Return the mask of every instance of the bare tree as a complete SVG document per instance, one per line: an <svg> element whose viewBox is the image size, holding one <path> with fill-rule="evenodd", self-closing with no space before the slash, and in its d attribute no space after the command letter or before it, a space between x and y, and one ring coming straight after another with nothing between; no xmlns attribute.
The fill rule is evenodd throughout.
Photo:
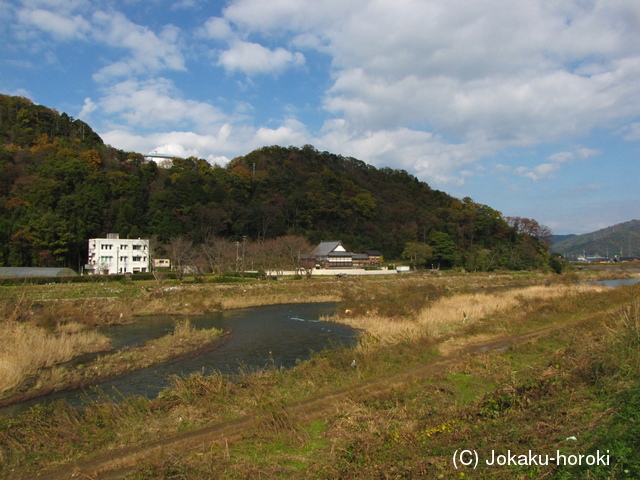
<svg viewBox="0 0 640 480"><path fill-rule="evenodd" d="M156 268L156 260L160 258L160 244L158 240L157 235L152 235L149 239L149 250L148 252L150 269L157 283L163 282L166 276L164 272L160 271Z"/></svg>
<svg viewBox="0 0 640 480"><path fill-rule="evenodd" d="M256 252L256 256L259 260L261 267L269 276L273 275L282 276L285 270L292 270L301 275L305 271L309 277L308 265L303 266L303 256L311 251L312 247L308 243L304 237L294 236L285 236L274 239L269 239L252 245Z"/></svg>
<svg viewBox="0 0 640 480"><path fill-rule="evenodd" d="M205 240L199 247L206 261L211 272L220 275L226 270L228 270L233 263L235 258L235 246L227 240L213 235L208 235Z"/></svg>
<svg viewBox="0 0 640 480"><path fill-rule="evenodd" d="M205 275L209 270L208 262L201 248L191 247L189 254L189 260L188 271L193 274L196 279L200 280L204 280Z"/></svg>
<svg viewBox="0 0 640 480"><path fill-rule="evenodd" d="M192 254L192 241L182 236L170 238L169 243L164 247L171 262L172 268L178 280L182 282L186 273L188 272L191 267L190 263Z"/></svg>
<svg viewBox="0 0 640 480"><path fill-rule="evenodd" d="M313 248L304 237L291 235L276 238L281 254L281 259L286 268L294 270L297 274L301 275L303 270L303 256L310 253Z"/></svg>
<svg viewBox="0 0 640 480"><path fill-rule="evenodd" d="M265 272L267 278L269 278L275 273L275 269L277 265L277 261L274 250L273 240L258 240L260 241L251 242L250 249L250 257L254 267Z"/></svg>
<svg viewBox="0 0 640 480"><path fill-rule="evenodd" d="M519 234L524 234L541 241L548 246L551 244L552 233L548 226L540 224L534 219L518 217L506 217L505 219L510 226L516 229Z"/></svg>

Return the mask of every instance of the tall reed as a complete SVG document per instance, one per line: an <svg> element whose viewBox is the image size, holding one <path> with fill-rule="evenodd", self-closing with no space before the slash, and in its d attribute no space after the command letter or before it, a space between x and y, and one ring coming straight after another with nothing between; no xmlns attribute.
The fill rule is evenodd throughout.
<svg viewBox="0 0 640 480"><path fill-rule="evenodd" d="M540 286L503 290L489 293L468 293L441 297L419 311L416 315L403 319L391 318L374 313L350 317L348 314L340 318L342 322L366 332L369 337L387 344L394 344L407 339L415 339L426 336L437 336L457 328L470 324L493 314L517 308L535 299L552 299L567 295L582 295L598 291L602 291L604 287L587 285L581 286L556 285L552 287Z"/></svg>
<svg viewBox="0 0 640 480"><path fill-rule="evenodd" d="M14 321L6 321L0 324L0 394L17 386L40 369L50 367L56 364L70 360L76 356L86 353L106 350L111 348L111 341L105 336L95 331L84 331L76 325L66 331L49 332L43 328L27 323L21 323Z"/></svg>

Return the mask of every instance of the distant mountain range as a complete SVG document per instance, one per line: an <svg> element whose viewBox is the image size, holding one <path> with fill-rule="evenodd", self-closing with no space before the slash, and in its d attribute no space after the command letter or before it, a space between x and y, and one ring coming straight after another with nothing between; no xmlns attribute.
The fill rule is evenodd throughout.
<svg viewBox="0 0 640 480"><path fill-rule="evenodd" d="M640 257L640 220L633 220L599 230L595 232L579 235L561 235L553 237L552 252L563 254L568 260L574 260L583 257L608 257L612 259L616 256L623 257Z"/></svg>

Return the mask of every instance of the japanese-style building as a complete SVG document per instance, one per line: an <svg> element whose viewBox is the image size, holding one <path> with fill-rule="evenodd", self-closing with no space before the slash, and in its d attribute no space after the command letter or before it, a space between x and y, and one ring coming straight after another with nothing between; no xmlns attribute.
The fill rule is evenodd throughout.
<svg viewBox="0 0 640 480"><path fill-rule="evenodd" d="M348 252L341 241L323 241L315 248L307 258L311 260L315 261L317 267L322 268L356 268L379 267L382 260L382 254L374 250L368 250L363 253L356 253Z"/></svg>

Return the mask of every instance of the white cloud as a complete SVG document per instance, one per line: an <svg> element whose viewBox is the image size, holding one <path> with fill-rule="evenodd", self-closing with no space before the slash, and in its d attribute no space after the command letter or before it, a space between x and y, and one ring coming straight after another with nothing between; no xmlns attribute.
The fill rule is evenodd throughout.
<svg viewBox="0 0 640 480"><path fill-rule="evenodd" d="M530 171L527 172L522 175L528 178L535 182L543 179L550 178L561 166L557 163L545 163L537 166Z"/></svg>
<svg viewBox="0 0 640 480"><path fill-rule="evenodd" d="M285 32L289 31L294 32L310 30L319 31L327 29L339 28L343 21L347 19L355 12L360 10L367 4L369 0L351 0L347 2L340 0L322 0L318 1L302 0L271 0L267 2L256 0L236 0L223 10L224 17L245 30L250 31L271 33L275 31Z"/></svg>
<svg viewBox="0 0 640 480"><path fill-rule="evenodd" d="M233 39L235 35L230 24L225 19L218 17L212 17L205 23L204 28L205 33L207 37L214 39L221 40L228 40Z"/></svg>
<svg viewBox="0 0 640 480"><path fill-rule="evenodd" d="M84 119L85 123L91 114L93 112L98 108L96 104L93 102L91 98L87 97L84 101L84 104L78 116L79 118Z"/></svg>
<svg viewBox="0 0 640 480"><path fill-rule="evenodd" d="M597 127L607 128L640 112L640 93L636 87L640 68L640 4L633 0L554 3L524 0L511 2L508 9L501 0L454 0L447 2L408 0L389 2L362 0L350 2L307 0L280 0L265 3L259 0L237 0L224 10L224 19L238 29L240 35L260 35L270 39L291 35L296 44L317 49L332 56L334 85L326 93L324 104L327 111L346 120L347 127L363 135L368 131L393 132L402 127L417 125L470 144L469 151L491 142L498 148L535 145L568 136L576 139Z"/></svg>
<svg viewBox="0 0 640 480"><path fill-rule="evenodd" d="M257 43L244 40L242 32L235 31L230 21L220 17L212 17L205 22L204 26L200 31L200 35L210 39L228 42L228 47L219 53L217 64L229 72L239 71L249 76L264 74L278 74L288 68L305 64L305 56L299 52L292 52L282 47L272 49Z"/></svg>
<svg viewBox="0 0 640 480"><path fill-rule="evenodd" d="M157 33L144 26L133 23L122 12L112 11L108 12L96 9L91 13L92 4L82 0L73 1L55 0L23 0L23 7L15 8L15 14L18 25L15 30L17 37L33 42L38 38L33 36L35 31L45 32L58 40L66 41L79 39L88 42L97 42L97 48L107 46L127 51L130 56L120 57L93 75L96 81L101 82L121 77L129 77L146 73L155 73L164 69L185 71L185 61L181 49L181 31L173 25L166 25ZM108 57L102 49L101 55Z"/></svg>
<svg viewBox="0 0 640 480"><path fill-rule="evenodd" d="M578 159L583 160L600 154L601 152L596 149L592 149L580 146L576 146L572 151L567 151L557 152L553 154L549 155L548 159L553 162L559 164Z"/></svg>
<svg viewBox="0 0 640 480"><path fill-rule="evenodd" d="M220 55L218 64L229 71L240 71L250 76L257 74L276 74L281 72L289 66L296 66L303 65L305 61L304 55L299 52L292 53L280 47L272 50L256 43L241 41L234 41L228 50L223 51Z"/></svg>
<svg viewBox="0 0 640 480"><path fill-rule="evenodd" d="M55 37L65 40L84 37L90 32L91 28L90 24L81 15L64 15L41 9L20 9L17 13L17 19L22 24L36 27L41 30L49 33Z"/></svg>
<svg viewBox="0 0 640 480"><path fill-rule="evenodd" d="M516 169L517 173L535 182L546 179L554 178L555 174L560 170L563 164L578 160L585 160L600 154L600 150L585 148L587 147L577 146L573 150L553 153L547 157L548 162L543 163L531 169L523 167Z"/></svg>
<svg viewBox="0 0 640 480"><path fill-rule="evenodd" d="M12 90L8 90L4 89L2 90L5 94L13 96L19 96L31 99L35 98L34 97L28 90L21 88L17 88L19 89Z"/></svg>
<svg viewBox="0 0 640 480"><path fill-rule="evenodd" d="M231 158L266 145L300 146L313 143L318 149L339 152L344 155L356 157L379 167L392 165L396 168L402 168L421 176L431 183L441 185L462 185L472 173L465 169L482 155L481 151L470 152L468 144L450 145L432 134L405 129L371 132L367 135L357 136L349 135L343 127L345 122L339 120L327 123L320 137L314 137L308 132L304 124L295 119L286 119L277 128L255 127L245 124L225 123L208 133L168 131L139 135L132 134L128 129L117 128L101 133L102 138L108 143L123 149L142 152L158 151L183 156L193 155L219 164L223 158Z"/></svg>
<svg viewBox="0 0 640 480"><path fill-rule="evenodd" d="M100 83L114 78L150 72L157 72L163 69L185 71L184 57L178 44L180 32L176 27L169 25L164 27L158 35L146 27L138 25L130 21L121 13L110 13L99 11L93 14L94 34L95 39L113 47L122 48L129 51L130 57L115 62L102 69L94 75L94 79Z"/></svg>
<svg viewBox="0 0 640 480"><path fill-rule="evenodd" d="M321 149L336 152L360 159L377 167L388 166L404 169L431 183L441 186L462 185L470 175L468 167L493 150L489 143L475 145L465 144L451 144L439 136L432 133L404 128L393 130L381 130L365 132L350 133L347 122L343 120L334 120L326 123L322 135L309 141Z"/></svg>
<svg viewBox="0 0 640 480"><path fill-rule="evenodd" d="M294 119L289 119L285 124L275 129L264 128L259 128L256 133L253 142L256 147L267 145L281 145L285 146L294 145L304 145L309 140L309 135L302 123Z"/></svg>
<svg viewBox="0 0 640 480"><path fill-rule="evenodd" d="M193 100L182 99L170 80L163 78L142 82L131 80L123 81L111 87L104 89L105 95L96 103L106 116L114 116L132 127L155 128L183 125L201 131L208 129L227 121L227 117L218 109L210 104Z"/></svg>
<svg viewBox="0 0 640 480"><path fill-rule="evenodd" d="M86 100L80 114L109 120L101 126L114 139L151 149L160 147L175 152L198 152L204 158L231 157L266 144L313 144L319 148L357 157L376 165L403 168L439 185L460 185L478 173L484 159L508 149L558 142L561 151L523 167L516 156L500 157L500 172L538 182L564 174L567 164L590 158L600 152L573 146L591 131L612 129L628 141L640 141L640 88L640 3L636 0L601 0L554 2L539 0L513 0L506 9L502 0L400 0L393 2L375 0L231 0L218 16L198 21L200 28L167 26L151 28L132 21L125 14L105 8L107 1L65 0L23 0L19 19L29 32L42 30L58 40L82 39L95 50L103 68L93 74L101 93ZM306 108L287 108L310 89L295 89L290 99L286 93L262 90L260 75L276 76L294 67L309 75L307 83L313 83L320 64L313 63L319 58L331 66L318 84L329 86L304 99ZM233 80L216 78L222 70L251 77L242 83L251 86L241 98L226 92ZM288 115L295 111L301 117L314 109L323 110L324 128L318 133ZM187 77L153 78L186 71L186 60L192 61L199 78L198 92L189 93ZM263 111L269 96L277 97L279 112ZM235 115L226 113L214 103L242 106ZM250 116L270 118L268 126L258 124ZM195 10L199 6L192 0L184 0L180 5ZM196 66L200 54L206 58L207 66ZM214 71L205 71L214 55ZM142 135L153 128L164 133ZM125 126L137 134L123 135ZM177 25L185 11L175 16ZM265 95L258 102L253 95Z"/></svg>
<svg viewBox="0 0 640 480"><path fill-rule="evenodd" d="M158 131L144 135L132 133L130 129L118 127L99 133L105 142L125 150L146 153L153 151L172 154L184 157L193 156L206 159L212 163L224 164L230 159L240 154L245 154L252 150L268 145L303 145L310 142L310 137L303 124L295 119L287 119L277 128L254 127L244 124L235 125L229 122L221 123L215 128L211 127L207 129L206 133L197 133L190 131Z"/></svg>
<svg viewBox="0 0 640 480"><path fill-rule="evenodd" d="M245 126L237 127L230 124L223 124L217 130L207 134L197 134L193 132L179 131L159 131L146 135L135 135L128 129L117 128L100 133L105 142L123 150L147 153L154 151L172 154L184 157L193 156L206 159L211 163L224 164L237 155L268 144L263 142L265 138L272 139L274 134L283 139L288 138L284 130L267 132Z"/></svg>

